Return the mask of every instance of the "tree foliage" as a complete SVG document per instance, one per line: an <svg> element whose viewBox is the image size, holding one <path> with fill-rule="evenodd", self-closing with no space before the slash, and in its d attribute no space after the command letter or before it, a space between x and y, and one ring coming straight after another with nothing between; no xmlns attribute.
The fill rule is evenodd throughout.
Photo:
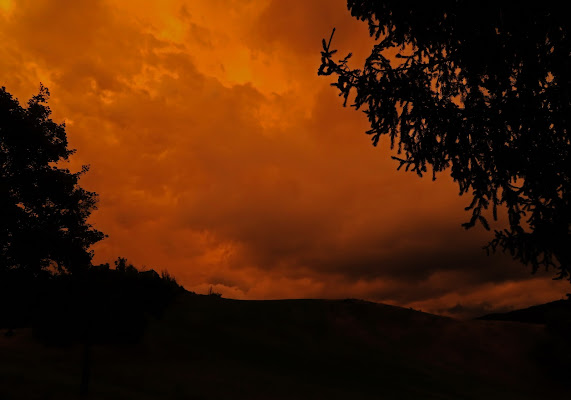
<svg viewBox="0 0 571 400"><path fill-rule="evenodd" d="M79 177L89 169L85 165L80 172L74 173L61 165L75 152L69 148L64 124L57 124L50 119L51 111L47 104L49 90L41 85L39 93L30 99L26 108L22 107L3 86L0 90L0 271L15 270L37 274L49 267L53 267L62 272L72 272L84 269L90 265L92 254L88 247L102 239L104 235L87 223L87 219L96 207L97 195L83 189L78 184Z"/></svg>
<svg viewBox="0 0 571 400"><path fill-rule="evenodd" d="M536 271L539 266L554 267L558 270L557 278L571 278L570 143L569 134L571 63L568 29L569 19L562 2L536 2L532 7L512 1L479 2L460 0L428 2L407 2L391 0L348 0L348 8L353 16L368 23L370 34L376 42L362 69L352 69L348 63L351 56L336 60L330 42L324 41L319 75L335 75L338 80L334 84L346 102L354 91L354 107L363 109L372 127L368 132L376 146L381 135L389 135L392 148L396 148L398 165L419 175L448 171L459 186L460 194L471 194L471 219L464 225L467 229L479 222L488 230L487 209L496 220L499 206L507 210L507 227L497 231L487 247L491 251L501 248Z"/></svg>

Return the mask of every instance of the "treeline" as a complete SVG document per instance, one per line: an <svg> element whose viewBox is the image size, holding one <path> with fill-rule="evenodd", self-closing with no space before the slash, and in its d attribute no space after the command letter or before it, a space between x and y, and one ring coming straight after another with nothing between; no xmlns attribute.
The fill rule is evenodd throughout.
<svg viewBox="0 0 571 400"><path fill-rule="evenodd" d="M104 343L135 343L142 337L149 318L160 318L168 304L184 290L166 271L160 274L153 270L140 270L120 257L112 268L109 264L94 265L80 273L68 274L45 271L32 275L17 269L0 271L0 328L4 328L4 334L11 335L17 333L18 328L32 328L35 337L46 344L57 345L65 345L77 342Z"/></svg>

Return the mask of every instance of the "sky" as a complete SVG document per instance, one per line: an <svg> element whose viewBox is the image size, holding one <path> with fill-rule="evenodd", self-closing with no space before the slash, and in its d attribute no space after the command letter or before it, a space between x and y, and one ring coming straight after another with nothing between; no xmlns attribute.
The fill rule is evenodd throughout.
<svg viewBox="0 0 571 400"><path fill-rule="evenodd" d="M83 187L99 194L98 210L93 213L89 222L109 236L93 247L95 263L111 262L122 256L138 267L170 272L187 290L205 294L210 288L231 299L323 298L359 298L463 318L557 300L570 290L568 281L552 281L553 271L535 273L501 253L488 257L482 248L491 237L481 226L468 231L459 226L470 218L465 208L471 199L458 196L458 187L444 172L436 180L397 170L387 141L372 147L365 115L349 107L344 108L330 77L317 77L322 39L336 29L333 45L342 54L353 52L353 66L358 67L373 46L365 23L352 19L343 0L121 0L78 0L71 2L52 0L0 0L0 85L24 103L39 90L40 81L51 90L50 104L55 122L65 122L70 146L78 150L69 163L72 170L89 163L90 171L80 180Z"/></svg>

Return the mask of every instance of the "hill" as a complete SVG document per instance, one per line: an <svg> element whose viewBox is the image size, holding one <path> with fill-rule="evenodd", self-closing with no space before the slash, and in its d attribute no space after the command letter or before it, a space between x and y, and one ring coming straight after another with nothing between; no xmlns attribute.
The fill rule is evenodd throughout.
<svg viewBox="0 0 571 400"><path fill-rule="evenodd" d="M301 300L241 301L186 293L178 297L161 319L151 321L141 342L133 345L99 345L92 348L91 366L90 399L483 399L541 399L561 397L571 389L562 378L567 373L571 354L570 347L542 325L488 320L460 321L403 308L355 300ZM0 399L72 399L79 390L81 346L46 347L33 341L28 330L18 330L13 337L0 337Z"/></svg>
<svg viewBox="0 0 571 400"><path fill-rule="evenodd" d="M544 304L532 306L524 309L520 309L502 313L498 313L488 314L478 318L482 320L514 321L538 324L547 324L564 319L571 320L571 300L558 300Z"/></svg>

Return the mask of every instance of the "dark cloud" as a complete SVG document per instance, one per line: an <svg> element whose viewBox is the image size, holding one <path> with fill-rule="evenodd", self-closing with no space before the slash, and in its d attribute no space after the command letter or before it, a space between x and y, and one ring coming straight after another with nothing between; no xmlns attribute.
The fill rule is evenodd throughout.
<svg viewBox="0 0 571 400"><path fill-rule="evenodd" d="M568 287L552 281L545 275L531 276L528 270L502 255L487 257L481 248L491 236L481 229L465 231L459 225L469 217L463 209L470 199L458 197L456 185L443 174L436 182L397 170L386 141L374 149L365 133L368 123L361 113L344 107L327 80L316 76L321 38L337 26L335 42L342 52L356 49L356 59L364 57L371 46L365 25L349 17L344 1L217 1L199 3L171 0L163 2L74 2L61 10L48 1L18 1L2 16L0 66L7 89L23 100L32 95L42 80L52 91L51 103L56 121L65 120L71 145L79 150L71 165L91 164L91 170L83 179L84 186L100 194L100 206L91 221L110 237L95 247L97 263L123 256L138 265L168 270L190 290L205 291L211 286L228 297L253 298L308 297L363 298L453 315L467 315L490 306L490 310L552 300Z"/></svg>

